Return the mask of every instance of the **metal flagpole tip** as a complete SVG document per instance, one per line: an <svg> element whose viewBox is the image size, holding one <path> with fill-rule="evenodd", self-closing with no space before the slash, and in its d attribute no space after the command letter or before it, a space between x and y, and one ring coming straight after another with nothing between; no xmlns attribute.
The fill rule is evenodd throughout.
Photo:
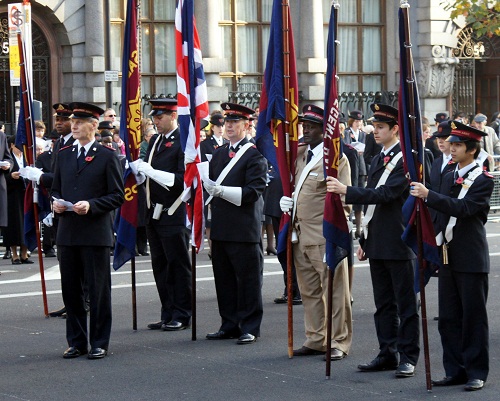
<svg viewBox="0 0 500 401"><path fill-rule="evenodd" d="M400 0L400 8L410 8L410 4L409 4L408 0Z"/></svg>
<svg viewBox="0 0 500 401"><path fill-rule="evenodd" d="M337 0L332 0L331 5L335 8L339 9L340 7L339 1Z"/></svg>

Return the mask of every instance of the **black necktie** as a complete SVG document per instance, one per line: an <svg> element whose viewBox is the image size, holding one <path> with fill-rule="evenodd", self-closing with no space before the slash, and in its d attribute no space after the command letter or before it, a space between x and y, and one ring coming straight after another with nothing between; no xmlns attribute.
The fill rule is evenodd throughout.
<svg viewBox="0 0 500 401"><path fill-rule="evenodd" d="M80 153L78 157L77 162L78 170L79 170L83 167L85 160L85 148L83 147L80 148Z"/></svg>
<svg viewBox="0 0 500 401"><path fill-rule="evenodd" d="M159 140L157 148L157 152L160 151L161 148L164 143L165 137L165 135L161 135L161 139Z"/></svg>
<svg viewBox="0 0 500 401"><path fill-rule="evenodd" d="M313 156L313 152L312 150L308 150L307 160L306 160L308 164L310 162Z"/></svg>
<svg viewBox="0 0 500 401"><path fill-rule="evenodd" d="M236 150L233 146L230 146L229 150L230 154L231 152L236 153L237 148Z"/></svg>
<svg viewBox="0 0 500 401"><path fill-rule="evenodd" d="M385 156L385 153L381 152L380 155L377 165L377 167L379 167L383 165Z"/></svg>

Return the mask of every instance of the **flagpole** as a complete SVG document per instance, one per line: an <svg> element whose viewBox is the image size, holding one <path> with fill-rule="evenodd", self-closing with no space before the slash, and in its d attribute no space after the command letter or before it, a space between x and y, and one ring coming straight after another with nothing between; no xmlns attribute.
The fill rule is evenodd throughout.
<svg viewBox="0 0 500 401"><path fill-rule="evenodd" d="M289 4L288 0L282 0L283 59L283 72L285 103L285 131L286 149L287 165L290 167L290 171L293 171L290 165L290 121L291 117L290 92L290 54L289 31L288 17L289 13ZM290 220L287 236L287 306L288 316L288 357L293 359L293 304L292 249L292 245L291 238L293 221Z"/></svg>
<svg viewBox="0 0 500 401"><path fill-rule="evenodd" d="M20 32L17 33L20 58L22 97L25 113L27 113L25 120L27 143L28 150L25 152L28 164L33 167L35 163L35 147L33 141L33 126L31 105L29 100L30 98L31 89L29 85L29 80L27 75L28 71L25 58L25 45ZM39 217L38 210L38 188L36 182L32 180L33 194L33 203L34 221L37 243L40 277L41 279L42 295L45 318L49 316L48 311L46 287L44 272L44 268L40 235Z"/></svg>
<svg viewBox="0 0 500 401"><path fill-rule="evenodd" d="M137 330L137 300L136 277L136 262L134 255L131 260L131 288L132 302L133 324L133 330ZM137 0L136 9L136 34L138 45L138 64L137 68L139 76L139 86L138 90L140 95L140 86L141 82L140 78L141 74L140 67L141 69L142 55L142 51L141 46L142 42L141 27L140 10L141 4L141 0ZM130 155L133 161L138 158L137 151L136 149L129 149L134 151L134 153ZM129 141L129 146L131 143L135 144L135 142ZM138 109L142 112L142 106ZM137 238L137 231L136 236Z"/></svg>
<svg viewBox="0 0 500 401"><path fill-rule="evenodd" d="M400 6L404 17L405 43L407 72L406 83L408 91L410 128L414 135L411 135L414 162L417 167L420 164L418 160L418 154L425 156L422 149L417 149L416 126L416 116L414 99L416 95L414 91L414 79L415 75L411 49L412 45L410 35L409 12L410 5L407 0L401 0ZM417 199L416 212L417 242L418 252L417 257L420 270L419 280L421 307L422 334L424 349L424 354L426 381L427 390L431 392L432 388L428 336L428 330L424 273L426 265L423 255L423 242L421 226L420 201ZM422 183L425 183L425 170L421 165L420 174ZM424 158L421 163L426 163Z"/></svg>
<svg viewBox="0 0 500 401"><path fill-rule="evenodd" d="M326 360L325 375L327 380L329 380L331 376L331 350L332 328L332 321L333 299L333 287L334 271L328 265L328 283L327 292L328 296L327 305L327 340ZM334 32L334 37L335 39L333 49L328 49L334 52L334 58L336 63L337 57L337 47L339 43L337 39L337 18L334 18L335 24L333 28ZM333 12L337 13L337 12L340 7L340 5L337 0L332 1ZM337 79L336 75L331 79ZM338 194L333 196L339 196ZM338 157L339 155L333 156ZM335 71L336 74L336 68Z"/></svg>

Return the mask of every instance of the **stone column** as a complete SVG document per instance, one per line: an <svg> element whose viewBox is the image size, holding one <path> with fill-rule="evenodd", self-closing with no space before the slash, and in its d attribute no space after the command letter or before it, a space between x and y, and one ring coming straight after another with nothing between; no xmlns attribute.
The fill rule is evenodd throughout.
<svg viewBox="0 0 500 401"><path fill-rule="evenodd" d="M418 57L415 61L415 67L418 73L419 94L421 98L421 105L422 113L432 121L436 113L445 112L451 115L452 110L448 110L449 99L452 94L455 67L459 60L452 55L452 51L457 45L456 31L457 27L449 18L449 12L445 11L440 4L440 0L431 0L420 4L414 11L416 12L417 26L415 30L419 35L413 35L412 40L418 47Z"/></svg>
<svg viewBox="0 0 500 401"><path fill-rule="evenodd" d="M106 102L104 77L105 63L105 47L104 32L105 28L104 23L104 12L102 0L86 0L85 5L85 59L84 64L86 92L86 99L90 102L102 105Z"/></svg>
<svg viewBox="0 0 500 401"><path fill-rule="evenodd" d="M221 39L222 35L222 31L218 25L220 16L219 2L216 0L197 0L195 3L195 14L197 27L200 40L206 82L207 84L207 92L210 108L211 110L220 107L220 102L228 100L228 89L223 86L223 82L219 74L220 71L231 71L228 64L229 60L222 58L222 44Z"/></svg>

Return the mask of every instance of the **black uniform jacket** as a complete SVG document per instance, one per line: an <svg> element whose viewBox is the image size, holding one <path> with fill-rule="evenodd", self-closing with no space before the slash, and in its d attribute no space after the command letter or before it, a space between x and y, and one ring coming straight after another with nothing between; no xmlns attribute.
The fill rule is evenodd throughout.
<svg viewBox="0 0 500 401"><path fill-rule="evenodd" d="M59 152L54 175L54 181L52 187L52 196L56 198L61 199L75 203L79 201L88 201L90 205L89 212L85 215L78 215L74 212L67 211L59 215L59 224L57 232L56 244L67 246L113 246L113 233L111 212L119 207L124 202L124 192L123 173L116 152L95 142L87 153L87 160L80 170L77 166L77 155L78 149L77 145L64 148Z"/></svg>
<svg viewBox="0 0 500 401"><path fill-rule="evenodd" d="M207 161L208 159L206 155L209 154L213 154L214 150L220 147L215 138L211 135L201 142L200 145L201 161ZM227 139L223 139L223 145L228 143Z"/></svg>
<svg viewBox="0 0 500 401"><path fill-rule="evenodd" d="M365 253L368 258L392 260L404 260L415 259L415 254L401 239L404 229L402 213L402 207L409 194L409 184L404 172L402 157L398 162L390 174L385 184L375 188L385 169L380 154L374 156L368 176L367 187L363 188L348 186L345 200L346 204L377 204L369 226L368 238L361 237L360 243ZM401 149L399 143L391 151L394 157Z"/></svg>
<svg viewBox="0 0 500 401"><path fill-rule="evenodd" d="M457 218L456 224L453 229L453 239L448 245L449 266L453 271L471 273L488 273L490 268L488 245L484 226L488 217L490 199L494 186L493 180L490 174L486 172L477 177L462 199L457 199L463 185L455 183L453 172L449 172L444 178L441 188L441 194L434 191L429 191L427 202L428 206L440 212L436 226L436 234L440 232L444 234L451 215ZM463 177L465 179L472 170Z"/></svg>
<svg viewBox="0 0 500 401"><path fill-rule="evenodd" d="M169 208L183 192L184 186L184 174L185 170L184 161L184 154L181 147L179 129L176 129L163 143L158 151L154 147L157 139L160 134L156 134L150 139L145 161L149 161L150 153L154 151L151 166L155 169L173 173L175 177L174 185L166 189L153 180L149 180L150 195L150 199L153 204L162 204L164 209ZM161 225L180 226L185 225L185 205L183 201L171 217L167 212L163 212L159 220L154 220L154 224ZM147 217L147 222L151 222L153 207L151 207Z"/></svg>
<svg viewBox="0 0 500 401"><path fill-rule="evenodd" d="M242 201L241 206L237 206L221 198L212 198L211 205L212 220L211 227L211 240L257 243L261 241L261 232L263 209L263 201L262 194L266 186L267 161L254 146L247 150L234 166L222 182L222 186L242 187ZM209 171L210 178L215 181L225 167L230 162L229 145L226 144L214 151ZM238 149L249 141L245 137L238 145Z"/></svg>

